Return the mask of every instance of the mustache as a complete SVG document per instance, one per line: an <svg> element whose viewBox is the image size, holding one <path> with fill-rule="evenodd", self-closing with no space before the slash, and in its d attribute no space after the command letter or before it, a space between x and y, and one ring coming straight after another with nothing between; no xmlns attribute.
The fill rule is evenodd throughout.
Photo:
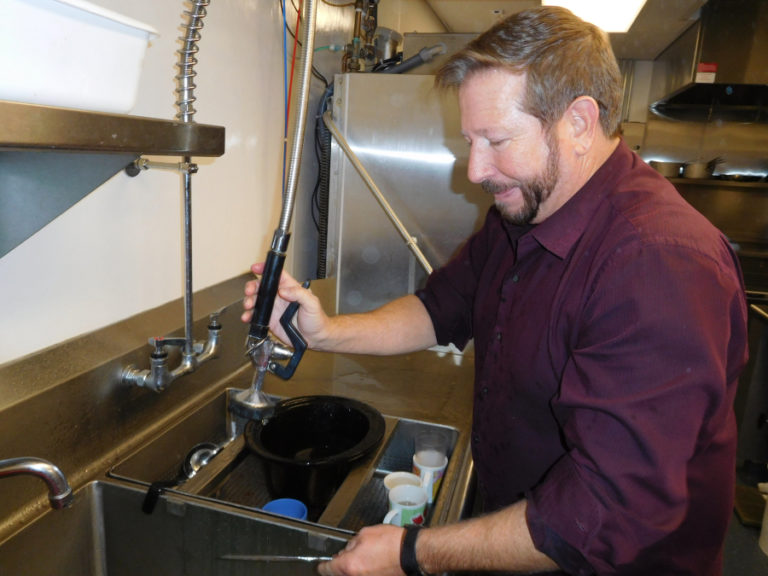
<svg viewBox="0 0 768 576"><path fill-rule="evenodd" d="M481 186L484 192L492 195L506 190L517 185L515 184L506 184L489 180L485 180L481 182Z"/></svg>

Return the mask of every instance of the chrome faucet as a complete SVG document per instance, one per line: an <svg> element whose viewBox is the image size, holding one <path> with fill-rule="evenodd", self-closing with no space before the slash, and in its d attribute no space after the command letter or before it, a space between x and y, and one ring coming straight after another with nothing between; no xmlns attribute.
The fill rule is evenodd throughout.
<svg viewBox="0 0 768 576"><path fill-rule="evenodd" d="M132 365L125 367L122 372L122 382L149 388L160 393L175 379L195 371L203 363L217 356L219 348L219 337L221 326L218 321L221 310L210 315L210 321L208 327L208 340L204 343L195 342L192 335L193 325L192 247L192 218L191 214L192 174L197 173L198 166L192 163L190 158L185 157L183 162L178 164L154 163L147 161L140 163L133 163L125 170L133 177L143 169L154 167L178 170L182 173L184 182L184 302L185 334L184 338L168 338L154 337L149 339L149 345L155 347L150 356L150 369L139 369ZM181 351L182 356L180 366L170 371L167 364L168 355L166 346L178 347Z"/></svg>
<svg viewBox="0 0 768 576"><path fill-rule="evenodd" d="M59 468L47 460L31 457L22 457L4 460L0 460L0 478L21 475L31 475L42 479L47 484L49 491L49 499L51 507L58 510L67 507L72 503L73 497L72 490L66 478Z"/></svg>
<svg viewBox="0 0 768 576"><path fill-rule="evenodd" d="M139 369L131 365L123 369L122 376L122 382L149 388L157 392L161 392L176 379L180 377L195 371L200 365L217 356L220 348L220 338L221 325L218 320L221 310L210 315L210 321L208 327L208 338L204 343L192 341L188 338L165 338L157 337L149 339L149 344L155 348L150 356L150 369ZM179 366L172 370L168 369L168 357L167 346L180 348L182 357Z"/></svg>

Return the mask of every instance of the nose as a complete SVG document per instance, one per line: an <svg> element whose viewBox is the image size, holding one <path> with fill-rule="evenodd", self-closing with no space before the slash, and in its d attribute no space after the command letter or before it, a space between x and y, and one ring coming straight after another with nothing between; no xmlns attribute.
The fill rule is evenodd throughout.
<svg viewBox="0 0 768 576"><path fill-rule="evenodd" d="M492 173L492 164L490 161L488 150L479 142L473 142L470 147L467 174L470 181L474 183L480 183L488 179Z"/></svg>

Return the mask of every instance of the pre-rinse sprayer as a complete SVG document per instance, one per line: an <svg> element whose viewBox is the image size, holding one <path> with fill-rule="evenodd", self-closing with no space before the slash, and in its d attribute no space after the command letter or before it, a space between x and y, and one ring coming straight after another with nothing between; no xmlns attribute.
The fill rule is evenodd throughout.
<svg viewBox="0 0 768 576"><path fill-rule="evenodd" d="M280 321L289 337L293 350L269 339L269 324L287 252L296 191L298 183L308 105L317 7L316 0L304 0L302 7L303 36L302 41L303 57L298 72L298 100L286 180L284 184L281 216L269 250L246 343L246 352L257 369L251 388L237 395L235 402L240 408L239 412L256 417L268 413L271 403L261 392L265 368L282 378L289 379L293 374L308 345L291 321L298 308L297 304L289 305ZM154 348L150 359L151 369L139 369L131 365L123 369L122 378L124 382L162 391L177 378L194 371L202 363L218 355L220 326L218 319L219 312L212 314L206 343L193 341L192 284L191 180L198 167L185 156L182 163L174 164L152 162L139 158L125 169L132 176L150 168L178 170L184 177L185 299L185 338L151 338L149 342ZM177 117L181 122L192 123L195 112L194 82L197 47L209 0L191 0L191 10L185 11L185 30L179 55L177 82ZM167 346L180 348L182 358L179 366L171 371L168 366Z"/></svg>

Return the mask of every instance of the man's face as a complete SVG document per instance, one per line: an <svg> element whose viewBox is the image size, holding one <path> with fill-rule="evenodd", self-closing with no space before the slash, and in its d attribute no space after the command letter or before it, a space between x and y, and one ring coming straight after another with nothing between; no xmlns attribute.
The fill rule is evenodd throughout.
<svg viewBox="0 0 768 576"><path fill-rule="evenodd" d="M538 119L524 112L521 105L524 92L525 76L499 70L488 70L474 73L464 81L459 91L459 104L461 113L462 133L470 145L468 176L470 181L481 184L485 191L494 195L496 205L506 219L517 224L541 222L549 216L548 202L559 181L559 147L553 131L545 131Z"/></svg>

